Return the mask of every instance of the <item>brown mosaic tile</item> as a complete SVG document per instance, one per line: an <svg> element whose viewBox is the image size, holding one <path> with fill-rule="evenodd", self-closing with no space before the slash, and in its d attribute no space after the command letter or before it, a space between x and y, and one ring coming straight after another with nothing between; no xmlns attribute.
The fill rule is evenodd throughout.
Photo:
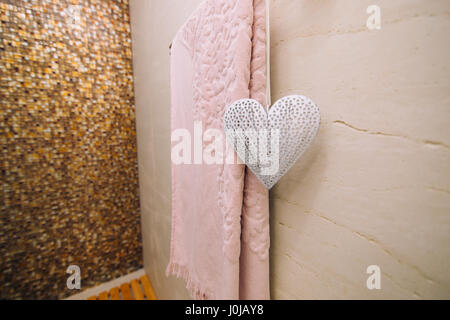
<svg viewBox="0 0 450 320"><path fill-rule="evenodd" d="M83 289L128 273L142 267L139 202L131 45L128 0L0 0L0 134L1 156L0 231L0 299L46 299L62 298L75 293L66 287L67 267L72 264L80 265Z"/></svg>

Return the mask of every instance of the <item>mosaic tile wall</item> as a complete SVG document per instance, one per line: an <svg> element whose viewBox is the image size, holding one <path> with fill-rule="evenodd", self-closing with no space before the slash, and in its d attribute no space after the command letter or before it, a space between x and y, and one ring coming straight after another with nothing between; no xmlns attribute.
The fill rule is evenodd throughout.
<svg viewBox="0 0 450 320"><path fill-rule="evenodd" d="M78 292L67 289L67 267L72 264L81 266L81 288L86 288L128 273L142 267L139 202L131 46L128 0L0 0L0 133L1 155L0 236L0 299L23 299L62 298Z"/></svg>

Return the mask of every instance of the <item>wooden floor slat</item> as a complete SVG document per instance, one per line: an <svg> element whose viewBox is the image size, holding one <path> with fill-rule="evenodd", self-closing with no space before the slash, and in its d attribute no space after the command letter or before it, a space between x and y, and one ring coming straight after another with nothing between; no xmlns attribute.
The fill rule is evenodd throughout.
<svg viewBox="0 0 450 320"><path fill-rule="evenodd" d="M140 279L142 286L143 286L145 295L148 300L156 300L156 297L154 293L153 289L147 276L148 275L145 275L140 278Z"/></svg>
<svg viewBox="0 0 450 320"><path fill-rule="evenodd" d="M135 278L134 280L131 281L131 286L135 300L144 300L144 295L138 282Z"/></svg>
<svg viewBox="0 0 450 320"><path fill-rule="evenodd" d="M98 300L108 300L108 292L104 291L105 292L101 292L98 296Z"/></svg>
<svg viewBox="0 0 450 320"><path fill-rule="evenodd" d="M90 300L156 300L156 296L147 275L144 275L139 278L131 280L130 282L123 283L118 287L113 287L108 291L104 291L97 295L99 296L92 296L87 299Z"/></svg>
<svg viewBox="0 0 450 320"><path fill-rule="evenodd" d="M122 300L133 300L132 296L131 295L130 288L128 283L125 283L120 286L120 290L122 294Z"/></svg>
<svg viewBox="0 0 450 320"><path fill-rule="evenodd" d="M118 287L113 287L115 288L112 288L109 292L111 300L120 300L120 296L119 289Z"/></svg>

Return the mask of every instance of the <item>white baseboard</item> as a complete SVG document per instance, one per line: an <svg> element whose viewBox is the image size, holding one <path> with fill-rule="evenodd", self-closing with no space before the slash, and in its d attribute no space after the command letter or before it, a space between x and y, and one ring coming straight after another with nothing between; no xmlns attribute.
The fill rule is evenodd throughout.
<svg viewBox="0 0 450 320"><path fill-rule="evenodd" d="M119 287L121 284L129 282L134 279L136 279L146 274L144 269L139 269L139 270L118 278L105 283L99 285L95 287L87 289L79 293L64 299L65 300L88 300L86 299L92 296L95 296L104 291L108 291L114 287Z"/></svg>

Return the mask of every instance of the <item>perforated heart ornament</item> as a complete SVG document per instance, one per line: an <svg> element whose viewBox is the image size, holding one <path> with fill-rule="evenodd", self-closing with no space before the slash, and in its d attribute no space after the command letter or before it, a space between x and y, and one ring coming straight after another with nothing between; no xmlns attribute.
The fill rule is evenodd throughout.
<svg viewBox="0 0 450 320"><path fill-rule="evenodd" d="M224 128L227 140L234 149L239 157L252 171L268 189L273 187L302 155L314 139L317 133L320 122L320 110L310 98L300 95L291 95L278 99L268 111L257 101L252 99L239 99L227 107L224 117Z"/></svg>

